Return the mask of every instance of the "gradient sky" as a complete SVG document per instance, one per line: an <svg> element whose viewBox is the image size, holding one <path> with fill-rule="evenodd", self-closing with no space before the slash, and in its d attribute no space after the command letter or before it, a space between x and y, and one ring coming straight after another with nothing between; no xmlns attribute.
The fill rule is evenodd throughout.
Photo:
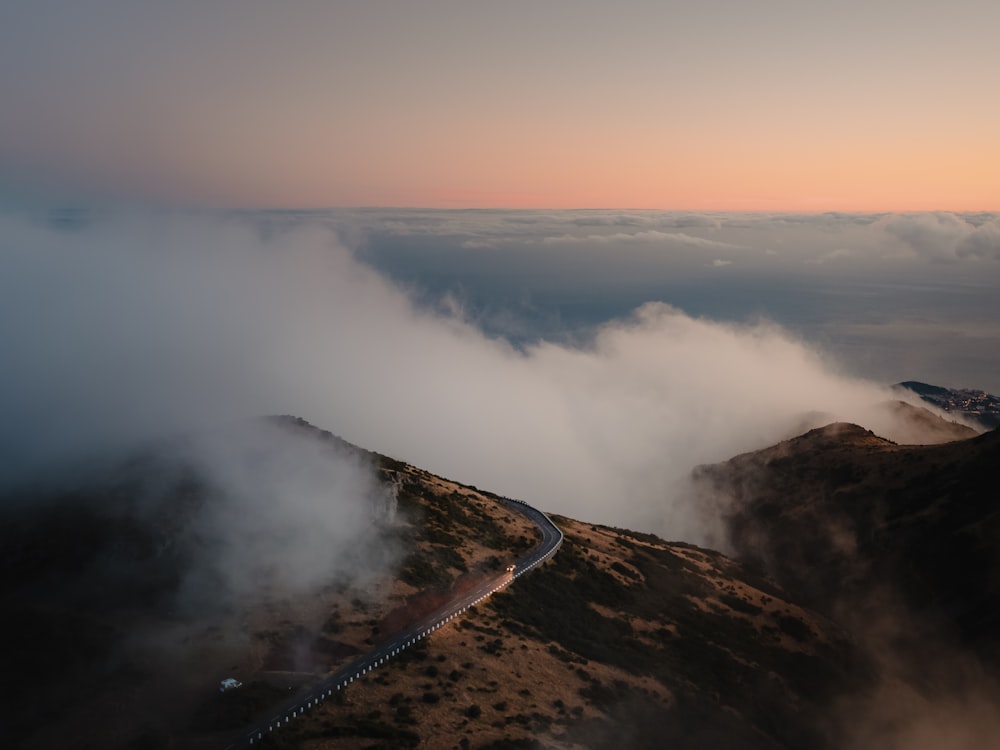
<svg viewBox="0 0 1000 750"><path fill-rule="evenodd" d="M914 0L623 2L567 1L275 2L251 1L140 3L106 0L2 0L0 12L0 200L32 199L37 196L131 198L193 205L258 207L403 206L621 207L700 210L995 210L1000 208L999 4L993 0Z"/></svg>

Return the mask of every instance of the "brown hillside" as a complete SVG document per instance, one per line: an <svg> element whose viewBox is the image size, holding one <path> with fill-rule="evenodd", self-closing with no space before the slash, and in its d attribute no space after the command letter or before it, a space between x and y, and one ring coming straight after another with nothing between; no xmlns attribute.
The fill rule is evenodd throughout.
<svg viewBox="0 0 1000 750"><path fill-rule="evenodd" d="M30 506L22 501L15 524L6 525L3 572L13 644L2 665L9 684L20 686L5 702L15 720L5 724L6 745L28 748L218 748L231 741L232 730L268 715L274 707L437 605L449 592L502 567L536 543L536 529L490 494L352 447L298 420L285 419L282 428L336 451L352 450L375 466L383 481L396 488L398 511L390 522L378 521L381 542L396 551L396 564L385 573L355 580L332 580L316 590L293 593L265 586L241 602L179 615L170 611L177 571L191 563L181 552L193 544L177 511L211 501L192 474L173 476L157 463L133 463L129 482L113 481ZM717 553L640 534L558 518L567 540L555 558L482 605L280 733L269 735L263 746L292 748L417 747L696 747L794 748L831 746L837 734L826 718L826 707L868 674L840 627L792 601L765 579ZM162 504L138 514L126 512L145 479L154 480ZM218 694L218 679L232 674L245 683L239 690ZM125 587L108 586L111 569Z"/></svg>
<svg viewBox="0 0 1000 750"><path fill-rule="evenodd" d="M908 606L952 627L961 639L987 654L994 654L1000 627L1000 515L997 468L1000 464L1000 432L994 431L972 439L931 446L897 446L853 425L834 424L771 447L695 471L706 502L728 517L730 543L739 558L777 578L797 598L831 614L838 603L855 603L877 590L888 590L902 597Z"/></svg>
<svg viewBox="0 0 1000 750"><path fill-rule="evenodd" d="M538 572L527 576L452 627L440 631L419 648L290 729L288 734L273 738L273 746L324 749L357 747L359 742L390 738L387 747L470 748L532 747L577 748L621 747L658 748L667 746L765 748L830 746L836 735L823 714L832 699L855 687L862 668L842 631L826 619L788 601L774 585L746 573L737 563L717 553L640 534L556 517L567 538L560 552Z"/></svg>

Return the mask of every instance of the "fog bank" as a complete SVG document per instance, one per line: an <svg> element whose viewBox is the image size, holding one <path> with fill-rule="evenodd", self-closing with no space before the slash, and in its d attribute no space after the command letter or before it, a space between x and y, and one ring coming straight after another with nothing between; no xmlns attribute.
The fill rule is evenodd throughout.
<svg viewBox="0 0 1000 750"><path fill-rule="evenodd" d="M293 413L362 445L456 479L529 501L544 509L697 542L706 538L684 490L691 467L772 443L813 425L817 417L857 422L893 438L892 416L871 407L890 396L884 387L844 376L823 354L766 319L737 324L694 318L661 302L642 306L630 318L607 322L582 346L544 341L521 348L482 332L457 304L417 305L412 294L363 263L329 230L315 223L263 233L248 219L179 215L131 214L99 218L63 229L12 214L0 218L0 335L6 363L0 375L0 477L8 482L54 460L128 439L266 413Z"/></svg>

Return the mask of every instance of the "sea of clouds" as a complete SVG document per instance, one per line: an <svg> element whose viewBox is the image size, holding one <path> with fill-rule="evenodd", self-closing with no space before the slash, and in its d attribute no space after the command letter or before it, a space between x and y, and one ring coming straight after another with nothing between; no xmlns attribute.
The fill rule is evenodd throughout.
<svg viewBox="0 0 1000 750"><path fill-rule="evenodd" d="M132 212L89 217L68 224L11 214L0 217L0 336L5 354L0 379L0 477L9 483L72 458L139 439L213 425L260 414L295 414L361 445L448 476L530 502L546 510L702 543L717 541L715 530L703 522L686 485L692 467L768 445L824 421L853 420L889 438L907 437L878 405L891 397L884 384L860 380L801 337L763 318L734 323L693 316L660 301L639 306L629 315L600 323L585 340L537 340L519 345L487 333L456 304L425 304L416 291L362 261L344 228L306 219L264 229L253 217Z"/></svg>

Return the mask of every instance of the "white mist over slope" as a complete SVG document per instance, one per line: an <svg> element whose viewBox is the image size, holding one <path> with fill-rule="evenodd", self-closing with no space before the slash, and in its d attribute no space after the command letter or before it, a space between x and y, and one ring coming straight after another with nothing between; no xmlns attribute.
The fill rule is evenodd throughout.
<svg viewBox="0 0 1000 750"><path fill-rule="evenodd" d="M256 420L227 429L202 432L187 440L169 458L191 468L205 484L210 499L197 509L195 518L186 520L195 531L194 570L184 578L177 599L179 605L197 611L220 602L244 601L263 592L289 594L313 592L335 580L354 584L395 564L398 548L379 533L374 521L391 521L396 507L392 491L379 483L366 457L318 440L313 433L270 420Z"/></svg>
<svg viewBox="0 0 1000 750"><path fill-rule="evenodd" d="M135 214L101 219L67 231L13 216L0 217L0 337L6 363L0 375L0 478L10 478L55 459L112 441L266 413L293 413L359 444L457 479L526 500L551 511L704 543L707 533L688 504L685 485L691 467L775 442L813 424L806 415L817 412L861 424L891 438L895 427L873 405L890 397L883 387L845 377L808 345L766 321L735 325L696 319L663 304L645 305L631 319L606 323L585 348L545 342L521 350L484 334L457 311L433 312L415 305L407 293L355 258L329 231L315 225L262 237L248 220Z"/></svg>

